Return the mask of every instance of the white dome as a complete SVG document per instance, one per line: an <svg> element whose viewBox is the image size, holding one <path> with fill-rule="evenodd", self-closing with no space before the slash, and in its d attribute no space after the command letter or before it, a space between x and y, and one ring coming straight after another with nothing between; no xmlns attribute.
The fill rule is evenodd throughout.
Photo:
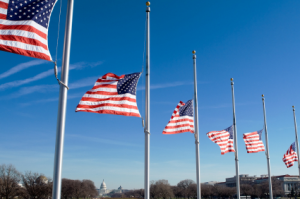
<svg viewBox="0 0 300 199"><path fill-rule="evenodd" d="M104 182L104 178L102 184L101 182L100 190L106 190L107 186L106 188L106 183Z"/></svg>

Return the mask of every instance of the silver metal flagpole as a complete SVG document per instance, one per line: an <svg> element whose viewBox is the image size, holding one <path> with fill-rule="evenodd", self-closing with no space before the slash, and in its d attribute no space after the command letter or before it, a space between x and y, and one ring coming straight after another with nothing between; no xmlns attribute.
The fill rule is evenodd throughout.
<svg viewBox="0 0 300 199"><path fill-rule="evenodd" d="M270 161L269 152L268 141L267 124L266 119L265 102L264 95L262 95L263 108L264 118L265 133L266 145L266 154L267 160L268 172L269 188L269 198L272 199L273 199L272 186L271 174L270 165Z"/></svg>
<svg viewBox="0 0 300 199"><path fill-rule="evenodd" d="M194 76L194 98L195 116L195 122L194 120L195 127L194 134L195 138L196 156L196 170L197 188L197 199L201 199L201 190L200 171L200 162L199 143L199 139L198 120L198 108L197 89L197 82L196 63L196 54L195 56L196 50L192 51L193 55Z"/></svg>
<svg viewBox="0 0 300 199"><path fill-rule="evenodd" d="M295 132L296 142L297 148L297 152L298 158L299 156L299 144L298 140L297 125L296 120L295 107L293 106L292 105L293 109L294 120ZM298 159L298 164L299 178L300 176L300 159L299 157Z"/></svg>
<svg viewBox="0 0 300 199"><path fill-rule="evenodd" d="M239 171L238 154L237 136L236 123L235 105L234 90L234 85L233 78L231 78L231 82L232 96L233 114L233 118L234 134L234 141L235 153L235 157L236 175L236 183L237 195L237 199L240 199L240 188Z"/></svg>
<svg viewBox="0 0 300 199"><path fill-rule="evenodd" d="M66 113L67 93L67 89L64 85L60 84L59 102L58 109L57 125L56 134L56 139L55 154L54 163L53 184L52 199L61 199L61 179L62 167L63 153L64 143L65 123ZM67 11L64 41L63 56L61 74L61 81L66 85L68 85L69 67L70 54L71 36L72 25L73 13L73 8L74 0L68 0Z"/></svg>
<svg viewBox="0 0 300 199"><path fill-rule="evenodd" d="M146 71L145 100L145 130L144 128L145 136L145 161L144 180L144 197L145 199L149 199L150 197L150 192L149 177L150 173L149 169L150 153L150 6L150 1L146 2L147 7L146 10L147 29L146 38Z"/></svg>

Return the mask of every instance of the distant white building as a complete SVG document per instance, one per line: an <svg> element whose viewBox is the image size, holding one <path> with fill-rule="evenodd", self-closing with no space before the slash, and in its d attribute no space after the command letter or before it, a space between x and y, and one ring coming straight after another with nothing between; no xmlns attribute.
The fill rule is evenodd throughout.
<svg viewBox="0 0 300 199"><path fill-rule="evenodd" d="M106 183L104 182L104 178L103 181L100 186L99 193L100 196L106 195L107 194L111 192L111 191L107 189Z"/></svg>
<svg viewBox="0 0 300 199"><path fill-rule="evenodd" d="M118 189L108 190L105 181L104 183L104 179L100 186L100 189L98 190L99 194L99 196L106 196L107 194L114 193L123 193L129 190L125 190L121 187L123 186L118 187Z"/></svg>

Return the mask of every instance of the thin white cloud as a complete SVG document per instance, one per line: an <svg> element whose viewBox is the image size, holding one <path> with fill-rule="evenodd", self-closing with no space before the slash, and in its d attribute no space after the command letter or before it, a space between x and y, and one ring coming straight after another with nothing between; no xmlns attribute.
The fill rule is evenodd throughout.
<svg viewBox="0 0 300 199"><path fill-rule="evenodd" d="M2 79L6 77L10 76L21 71L30 67L43 64L47 63L51 63L44 60L34 60L32 61L26 62L18 65L1 74L0 75L0 79Z"/></svg>
<svg viewBox="0 0 300 199"><path fill-rule="evenodd" d="M54 70L52 69L50 69L37 75L33 77L22 80L19 80L2 84L0 86L0 90L4 90L8 88L18 87L19 86L30 83L34 81L36 81L45 78L54 74ZM80 63L72 64L70 66L70 70L78 69L82 69L89 66L92 67L98 66L99 65L103 63L101 62L89 63L81 62ZM61 68L59 66L58 71L59 73L61 69Z"/></svg>
<svg viewBox="0 0 300 199"><path fill-rule="evenodd" d="M108 144L118 145L125 146L138 147L141 145L131 144L133 143L124 142L120 140L120 141L115 140L105 139L94 137L85 136L73 134L66 134L66 136L67 136L79 139L79 140L83 140L91 142L101 143Z"/></svg>
<svg viewBox="0 0 300 199"><path fill-rule="evenodd" d="M69 88L72 89L80 88L89 86L93 86L98 78L100 77L98 76L94 76L96 77L90 77L79 80L69 84Z"/></svg>
<svg viewBox="0 0 300 199"><path fill-rule="evenodd" d="M174 87L178 86L187 85L193 84L193 82L174 82L170 83L158 84L150 85L150 89L158 89L163 88ZM138 86L137 90L144 90L145 88L145 86Z"/></svg>

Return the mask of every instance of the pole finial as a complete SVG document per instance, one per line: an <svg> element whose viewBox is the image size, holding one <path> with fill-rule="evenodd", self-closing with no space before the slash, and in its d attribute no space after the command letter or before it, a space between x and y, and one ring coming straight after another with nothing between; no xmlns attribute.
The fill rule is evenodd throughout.
<svg viewBox="0 0 300 199"><path fill-rule="evenodd" d="M146 3L147 6L150 6L150 2L148 0Z"/></svg>
<svg viewBox="0 0 300 199"><path fill-rule="evenodd" d="M296 107L292 106L293 109Z"/></svg>
<svg viewBox="0 0 300 199"><path fill-rule="evenodd" d="M191 52L194 54L197 52L194 50Z"/></svg>
<svg viewBox="0 0 300 199"><path fill-rule="evenodd" d="M262 94L262 97L264 97L264 94Z"/></svg>
<svg viewBox="0 0 300 199"><path fill-rule="evenodd" d="M232 81L233 81L233 78L229 79Z"/></svg>

